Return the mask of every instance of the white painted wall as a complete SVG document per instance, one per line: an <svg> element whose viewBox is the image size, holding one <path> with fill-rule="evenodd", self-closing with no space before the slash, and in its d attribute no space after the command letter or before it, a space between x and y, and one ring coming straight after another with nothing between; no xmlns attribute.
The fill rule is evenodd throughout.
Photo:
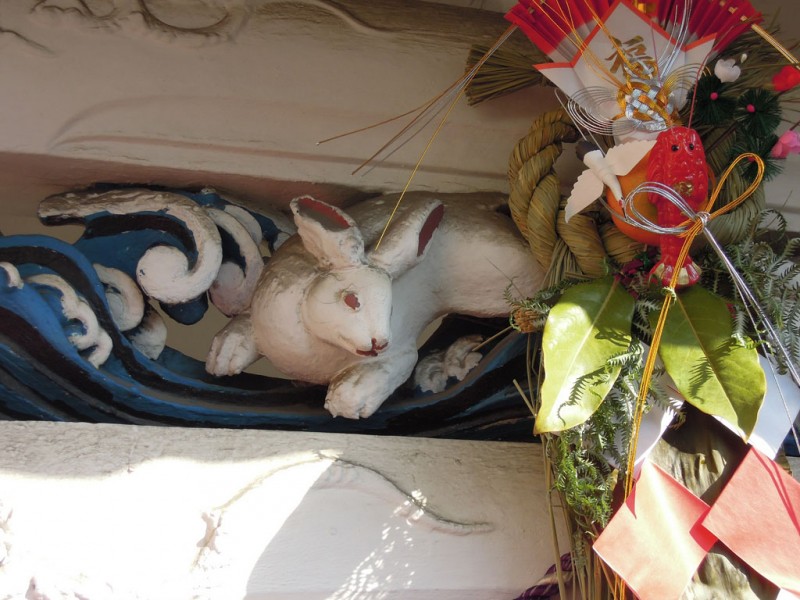
<svg viewBox="0 0 800 600"><path fill-rule="evenodd" d="M129 0L7 0L0 3L0 45L2 49L0 105L0 194L7 199L2 212L33 216L35 205L43 195L100 180L220 187L241 195L254 205L283 204L293 196L310 192L335 202L346 202L366 192L401 190L427 140L427 133L405 146L376 168L354 177L350 172L397 131L402 121L319 146L318 140L397 116L435 96L461 75L470 44L492 42L507 25L499 12L507 8L508 0L453 0L453 6L418 1L352 0L344 4L323 0L211 0L151 0L143 5ZM551 91L538 88L470 109L463 100L456 106L414 180L411 188L439 191L506 190L507 156L534 116L555 105ZM797 181L795 156L785 174L769 185L771 205L782 207ZM797 20L783 19L781 37L790 41L800 28ZM780 6L778 0L762 0L755 4L773 14ZM180 32L170 26L208 27L199 33ZM517 32L510 43L525 47L529 42ZM566 180L575 173L576 166L562 168ZM797 212L790 203L784 209L793 220ZM149 21L141 15L140 6L150 7Z"/></svg>
<svg viewBox="0 0 800 600"><path fill-rule="evenodd" d="M76 424L0 422L0 598L54 600L62 598L168 600L198 599L341 600L371 599L510 600L535 582L554 561L540 446L516 444L337 435ZM34 584L40 595L24 594Z"/></svg>
<svg viewBox="0 0 800 600"><path fill-rule="evenodd" d="M319 140L399 115L433 97L461 75L471 43L490 43L507 26L501 14L416 1L402 2L356 0L343 5L325 0L242 0L226 2L151 1L146 4L166 23L191 27L209 24L226 15L233 26L211 27L208 34L165 32L163 24L148 24L136 10L137 3L120 0L82 4L76 0L0 2L0 41L7 59L0 64L3 109L0 113L0 191L14 190L26 200L10 210L28 212L42 190L103 180L215 185L236 191L255 202L285 202L294 195L310 191L340 202L361 192L402 189L427 139L424 135L364 175L352 176L350 172L402 126L393 124L319 146ZM515 141L524 134L533 115L555 103L550 93L531 92L473 109L460 101L416 177L414 188L441 191L504 190L508 155ZM87 16L88 10L117 16L105 20Z"/></svg>
<svg viewBox="0 0 800 600"><path fill-rule="evenodd" d="M428 138L428 131L372 169L355 176L350 172L397 132L403 120L319 146L321 139L395 117L435 96L461 75L470 44L492 42L507 25L502 16L510 0L448 0L447 5L418 1L352 0L344 4L326 0L154 0L141 4L128 0L7 0L0 3L0 45L2 49L0 105L0 194L7 199L2 213L33 216L36 203L46 194L97 181L137 182L195 186L214 185L240 195L253 205L284 204L293 196L310 192L332 202L347 202L365 193L402 189ZM446 191L506 190L507 159L515 142L524 134L534 116L556 105L551 90L535 88L470 109L463 100L457 104L414 179L411 189ZM795 155L783 175L769 185L771 206L782 206L793 222L798 212L787 199L798 180ZM781 38L790 41L800 30L797 20L783 19ZM754 4L773 15L780 7L778 0L760 0ZM510 43L523 48L530 43L517 31ZM573 163L560 169L567 183L577 168ZM187 33L174 27L206 28ZM142 16L142 5L153 12Z"/></svg>

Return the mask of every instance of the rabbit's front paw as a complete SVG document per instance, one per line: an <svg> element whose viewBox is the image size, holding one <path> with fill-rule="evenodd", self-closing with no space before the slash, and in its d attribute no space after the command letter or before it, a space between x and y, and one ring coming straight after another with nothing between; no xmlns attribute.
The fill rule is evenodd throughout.
<svg viewBox="0 0 800 600"><path fill-rule="evenodd" d="M214 337L206 362L206 371L211 374L217 376L234 375L240 373L260 356L255 343L249 323L249 318L245 323L243 318L239 322L235 319Z"/></svg>
<svg viewBox="0 0 800 600"><path fill-rule="evenodd" d="M377 372L370 372L364 369L350 369L345 376L335 378L329 385L324 408L334 416L340 416L352 419L366 418L372 415L393 390L388 389L386 377Z"/></svg>

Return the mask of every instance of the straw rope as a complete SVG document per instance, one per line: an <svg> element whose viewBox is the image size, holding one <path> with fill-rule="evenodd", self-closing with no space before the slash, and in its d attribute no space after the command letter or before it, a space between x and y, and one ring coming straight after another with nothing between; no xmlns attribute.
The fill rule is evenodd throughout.
<svg viewBox="0 0 800 600"><path fill-rule="evenodd" d="M709 223L709 230L718 242L724 246L742 241L751 234L751 226L766 205L765 193L763 186L759 186L749 197L734 210L718 217ZM717 209L732 202L740 196L750 184L742 176L739 170L731 172L713 208ZM707 154L707 160L713 172L719 174L725 172L731 160L731 156L735 150L732 136Z"/></svg>
<svg viewBox="0 0 800 600"><path fill-rule="evenodd" d="M519 140L510 156L508 172L510 192L508 202L512 218L528 243L535 258L547 274L544 285L551 286L568 277L601 277L606 271L608 258L621 265L629 261L643 250L643 245L624 234L611 221L580 214L573 216L567 224L564 214L566 198L562 196L560 183L553 165L561 154L563 144L577 141L579 133L563 109L557 109L543 114L533 122L527 135ZM751 224L765 205L763 187L759 187L748 199L734 210L715 219L708 225L715 238L724 245L744 240L750 233ZM739 197L748 185L738 172L731 172L720 194L715 209L723 206ZM731 149L722 143L709 154L708 160L713 172L722 173L728 165Z"/></svg>
<svg viewBox="0 0 800 600"><path fill-rule="evenodd" d="M565 199L561 193L560 183L553 167L562 150L562 142L574 142L580 136L565 112L560 109L543 114L533 122L528 134L519 141L511 154L508 173L510 185L509 207L513 218L540 265L548 274L545 285L552 285L567 277L600 277L605 273L605 261L609 256L618 262L630 261L643 246L632 240L610 224L598 224L594 218L584 215L575 215L567 224L564 212Z"/></svg>

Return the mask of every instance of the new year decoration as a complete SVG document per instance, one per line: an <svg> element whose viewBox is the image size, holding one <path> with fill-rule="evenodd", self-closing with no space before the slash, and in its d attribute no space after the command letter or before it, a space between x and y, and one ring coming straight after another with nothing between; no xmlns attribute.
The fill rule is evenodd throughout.
<svg viewBox="0 0 800 600"><path fill-rule="evenodd" d="M798 84L798 60L759 24L762 16L746 1L634 3L597 1L522 0L506 15L551 62L534 66L557 87L564 110L540 116L512 154L509 171L511 213L554 286L516 304L513 321L523 332L543 329L542 354L530 367L539 372L539 384L529 389L537 430L544 437L556 486L578 531L591 543L614 514L610 500L614 489L630 495L642 455L636 448L645 412L677 398L686 402L678 419L700 420L697 409L721 421L741 438L724 442L720 432L706 440L734 464L743 457L736 454L747 440L768 449L793 430L800 379L797 368L795 300L797 293L794 240L784 240L772 247L763 241L763 189L759 185L781 166L773 160L790 155L795 125L779 139L775 132L781 117L780 96ZM701 563L714 541L710 533L689 562L674 561L681 574L656 578L620 565L641 563L642 551L633 550L624 533L612 553L600 537L594 556L577 542L570 567L583 597L621 597L627 585L641 598L675 597L698 580L715 581L747 569L735 558L723 563ZM583 136L577 153L587 166L564 207L551 168L563 142L572 142ZM656 507L666 494L661 484L658 493L621 508L611 524L625 521L628 509L638 519L652 509L669 524L682 509L678 499L666 511ZM685 428L656 444L662 463L676 454L684 436L697 457L703 452L696 428ZM674 469L695 495L716 478L702 468ZM664 550L663 540L683 532L644 527L650 537L641 548ZM617 572L598 588L591 579L609 566ZM775 52L791 64L782 69L765 57ZM762 437L769 421L776 428L769 443ZM612 263L612 277L597 266L602 260ZM642 245L624 245L616 233ZM564 577L555 564L562 598ZM642 476L641 494L653 479ZM794 585L790 577L779 584L788 590ZM685 547L670 552L686 559ZM692 242L700 235L709 248ZM676 483L676 499L686 490ZM484 82L481 96L492 97ZM701 542L689 523L695 545ZM779 577L790 576L784 564ZM622 437L624 449L614 456Z"/></svg>

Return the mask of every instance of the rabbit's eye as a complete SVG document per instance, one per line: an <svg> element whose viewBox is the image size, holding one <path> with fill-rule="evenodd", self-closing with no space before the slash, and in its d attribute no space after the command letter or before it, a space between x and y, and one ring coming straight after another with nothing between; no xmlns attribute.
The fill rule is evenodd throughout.
<svg viewBox="0 0 800 600"><path fill-rule="evenodd" d="M360 308L360 303L358 297L354 292L348 292L344 295L343 299L346 305L353 310Z"/></svg>

